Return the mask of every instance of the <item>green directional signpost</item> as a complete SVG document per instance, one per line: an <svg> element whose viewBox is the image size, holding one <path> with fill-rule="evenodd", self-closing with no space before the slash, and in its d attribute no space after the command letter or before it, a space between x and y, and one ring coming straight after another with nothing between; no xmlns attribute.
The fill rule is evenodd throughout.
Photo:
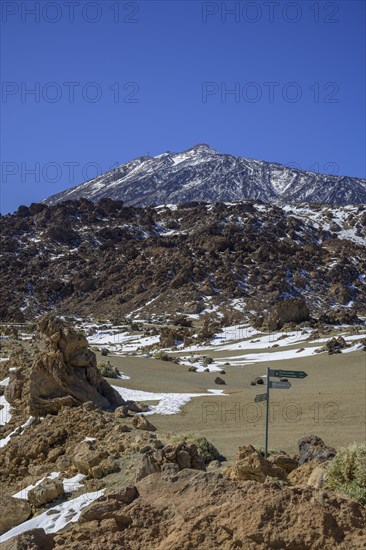
<svg viewBox="0 0 366 550"><path fill-rule="evenodd" d="M274 381L270 380L270 377L285 378L292 378L303 379L308 375L304 371L282 370L276 370L267 368L266 389L266 393L256 395L254 401L257 403L264 401L266 401L266 416L265 439L265 458L269 457L268 456L268 442L269 420L269 408L270 388L275 389L287 389L291 388L291 383L287 381Z"/></svg>
<svg viewBox="0 0 366 550"><path fill-rule="evenodd" d="M279 370L267 369L267 377L268 375L270 376L282 378L282 377L287 378L299 378L301 379L307 377L307 373L303 371L283 370Z"/></svg>
<svg viewBox="0 0 366 550"><path fill-rule="evenodd" d="M287 381L270 381L270 385L269 383L270 388L279 389L288 389L291 387L291 383Z"/></svg>
<svg viewBox="0 0 366 550"><path fill-rule="evenodd" d="M256 396L255 397L255 401L256 403L264 401L268 400L267 399L267 393L262 393L264 394L259 394Z"/></svg>

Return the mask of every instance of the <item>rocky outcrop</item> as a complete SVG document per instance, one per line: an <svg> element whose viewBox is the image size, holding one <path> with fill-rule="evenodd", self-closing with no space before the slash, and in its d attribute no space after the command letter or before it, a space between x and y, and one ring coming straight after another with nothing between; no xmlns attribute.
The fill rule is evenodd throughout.
<svg viewBox="0 0 366 550"><path fill-rule="evenodd" d="M89 350L86 338L67 323L53 316L45 316L38 321L35 344L28 352L24 349L16 350L10 359L9 364L12 368L9 373L9 383L5 390L5 397L18 414L24 417L29 416L42 416L48 414L56 414L62 407L67 406L75 407L91 401L95 406L105 409L113 409L126 403L102 376L97 368L95 354Z"/></svg>
<svg viewBox="0 0 366 550"><path fill-rule="evenodd" d="M178 471L186 468L191 469L202 470L206 470L204 458L199 453L196 445L187 443L165 445L163 448L156 451L148 451L143 456L142 465L137 475L137 481L153 473L160 472L163 470Z"/></svg>
<svg viewBox="0 0 366 550"><path fill-rule="evenodd" d="M123 509L124 505L128 505L138 498L139 494L136 486L132 486L128 486L116 492L108 494L108 496L103 496L96 502L84 509L81 514L80 523L87 523L91 521L96 521L100 522L106 519L115 520L121 530L132 523L132 519L125 515Z"/></svg>
<svg viewBox="0 0 366 550"><path fill-rule="evenodd" d="M65 407L56 415L49 415L42 420L37 418L32 425L12 437L9 442L0 452L0 477L10 485L16 484L20 488L28 485L54 471L59 471L69 477L78 473L89 473L92 477L99 478L119 468L118 460L122 452L137 452L131 448L138 436L143 440L145 436L153 439L154 435L148 432L135 431L130 434L130 430L125 423L126 418L116 418L114 413L106 412L101 409L91 407L89 402L80 407L73 408ZM36 477L28 480L28 475Z"/></svg>
<svg viewBox="0 0 366 550"><path fill-rule="evenodd" d="M337 309L329 311L322 312L319 317L319 321L322 323L334 325L351 324L357 324L361 322L355 311L349 308L341 309Z"/></svg>
<svg viewBox="0 0 366 550"><path fill-rule="evenodd" d="M258 482L263 483L268 477L286 480L287 474L285 469L267 460L250 445L246 445L239 448L236 459L235 465L226 469L225 474L229 479L241 481L248 480L254 480Z"/></svg>
<svg viewBox="0 0 366 550"><path fill-rule="evenodd" d="M25 521L30 517L31 513L31 507L27 500L21 499L17 499L6 495L1 492L0 499L0 535L11 529L17 525Z"/></svg>
<svg viewBox="0 0 366 550"><path fill-rule="evenodd" d="M266 323L269 330L276 330L282 328L287 323L297 323L295 324L310 320L310 314L309 309L304 299L300 298L301 299L289 299L274 305L270 311Z"/></svg>
<svg viewBox="0 0 366 550"><path fill-rule="evenodd" d="M111 473L118 471L120 468L118 463L113 458L108 450L102 449L94 444L94 442L85 441L74 447L72 458L72 462L77 471L90 476L96 479L99 479Z"/></svg>
<svg viewBox="0 0 366 550"><path fill-rule="evenodd" d="M152 431L156 431L156 427L150 422L148 420L143 414L139 414L134 416L132 423L135 428L141 430Z"/></svg>
<svg viewBox="0 0 366 550"><path fill-rule="evenodd" d="M29 413L34 416L42 416L48 414L55 414L64 406L78 406L90 401L97 406L104 409L112 409L125 404L120 396L101 375L96 366L96 355L89 350L86 338L62 320L50 316L46 316L39 321L36 339L39 348L39 352L34 359L30 376Z"/></svg>
<svg viewBox="0 0 366 550"><path fill-rule="evenodd" d="M306 437L302 438L298 441L299 457L299 464L301 465L307 462L311 461L316 460L320 462L331 460L336 454L336 450L333 448L326 445L321 438L315 435L311 435Z"/></svg>
<svg viewBox="0 0 366 550"><path fill-rule="evenodd" d="M326 352L330 355L337 354L342 352L342 349L346 348L348 346L345 340L342 336L338 336L340 337L334 337L327 341L324 346L315 350L317 353Z"/></svg>
<svg viewBox="0 0 366 550"><path fill-rule="evenodd" d="M190 337L192 333L189 329L184 327L174 328L165 327L160 330L160 344L161 348L171 348L183 342L189 342Z"/></svg>

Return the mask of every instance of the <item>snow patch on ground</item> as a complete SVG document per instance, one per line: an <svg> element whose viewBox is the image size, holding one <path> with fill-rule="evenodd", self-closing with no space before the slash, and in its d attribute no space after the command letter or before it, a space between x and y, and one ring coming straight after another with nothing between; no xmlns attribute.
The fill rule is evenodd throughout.
<svg viewBox="0 0 366 550"><path fill-rule="evenodd" d="M25 488L20 490L20 491L13 495L13 498L26 499L28 499L28 495L29 491L36 487L45 480L47 479L51 480L57 478L60 474L60 472L51 472L50 474L44 477L33 484L30 485Z"/></svg>
<svg viewBox="0 0 366 550"><path fill-rule="evenodd" d="M314 330L309 327L301 330L289 332L277 332L264 334L250 327L236 326L225 328L212 339L208 345L194 345L184 348L180 345L179 349L190 353L197 352L238 351L249 352L248 356L225 357L224 361L216 360L209 365L195 364L199 372L203 370L207 367L213 371L220 370L225 362L235 360L235 365L267 361L290 359L295 359L315 354L316 349L331 339L332 336L317 339L311 341L311 347L306 347L303 351L299 351L299 347L294 348L294 346L309 345L308 338ZM343 336L346 342L363 339L366 335L362 333L351 335L347 335L344 333L340 333L335 336ZM186 361L189 357L182 357L182 364L187 365L192 365L192 363ZM274 350L263 353L249 353L253 350L267 350ZM196 356L199 362L200 356ZM355 351L357 349L349 348ZM277 347L278 351L274 351Z"/></svg>
<svg viewBox="0 0 366 550"><path fill-rule="evenodd" d="M119 379L126 379L124 380L130 379L130 376L123 374L125 373L120 372L117 377Z"/></svg>
<svg viewBox="0 0 366 550"><path fill-rule="evenodd" d="M360 344L355 344L355 345L349 348L346 348L342 350L342 353L349 353L357 351L360 351L364 349L364 348L363 344L359 343Z"/></svg>
<svg viewBox="0 0 366 550"><path fill-rule="evenodd" d="M83 484L80 483L86 476L80 473L70 478L64 478L63 480L63 484L65 493L71 493L83 487Z"/></svg>
<svg viewBox="0 0 366 550"><path fill-rule="evenodd" d="M201 355L196 355L194 356L180 356L180 365L184 365L190 367L195 367L197 372L204 372L206 368L211 372L220 372L222 369L222 363L215 361L209 364L205 364Z"/></svg>
<svg viewBox="0 0 366 550"><path fill-rule="evenodd" d="M315 347L309 347L301 349L297 348L298 349L283 350L276 352L261 353L255 354L250 354L246 356L242 355L227 357L226 356L224 361L217 361L216 363L220 365L227 361L235 366L255 363L270 362L281 360L292 360L310 356L320 353L315 351L319 349L319 345ZM363 349L363 344L357 344L351 347L343 349L341 353L349 353ZM349 337L349 339L356 339L353 337ZM323 339L323 341L327 341L329 339Z"/></svg>
<svg viewBox="0 0 366 550"><path fill-rule="evenodd" d="M46 533L54 533L64 528L67 524L77 522L83 509L104 494L104 490L94 492L86 493L49 509L41 514L30 519L17 526L0 536L0 543L4 542L15 536L30 530L38 528L43 528Z"/></svg>
<svg viewBox="0 0 366 550"><path fill-rule="evenodd" d="M128 388L124 388L116 386L112 386L125 400L142 401L159 401L158 405L151 405L148 412L143 413L147 415L156 414L170 415L179 413L182 407L195 397L203 397L211 395L222 396L226 395L223 390L208 389L206 393L156 393L139 390L135 390Z"/></svg>
<svg viewBox="0 0 366 550"><path fill-rule="evenodd" d="M23 429L27 427L33 423L33 417L29 417L27 421L25 423L18 427L9 434L4 438L0 440L0 449L6 446L9 442L11 437L16 434L21 430L19 429ZM0 413L2 412L1 410Z"/></svg>
<svg viewBox="0 0 366 550"><path fill-rule="evenodd" d="M205 351L212 349L216 351L261 349L264 349L277 344L281 347L291 345L302 342L312 332L311 329L301 331L269 333L265 334L250 326L236 326L226 327L211 340L209 345L194 345L184 348L186 352ZM253 340L249 340L251 337Z"/></svg>
<svg viewBox="0 0 366 550"><path fill-rule="evenodd" d="M98 345L110 345L115 346L112 352L117 353L135 351L140 347L148 346L160 342L160 335L152 336L147 336L132 334L128 332L115 332L111 330L107 330L103 331L99 331L91 336L88 337L89 344Z"/></svg>
<svg viewBox="0 0 366 550"><path fill-rule="evenodd" d="M0 425L4 425L11 421L11 416L12 416L10 411L11 409L9 402L6 399L4 395L0 395ZM9 383L9 376L2 381L0 382L0 386L7 386ZM1 449L1 445L0 443L0 447Z"/></svg>
<svg viewBox="0 0 366 550"><path fill-rule="evenodd" d="M298 349L284 350L277 352L260 353L256 354L242 355L227 357L225 359L221 364L225 362L230 362L230 364L234 366L251 364L254 363L271 362L281 360L295 359L310 356L315 354L315 347L304 348L301 352Z"/></svg>
<svg viewBox="0 0 366 550"><path fill-rule="evenodd" d="M2 407L0 411L0 425L5 425L10 422L12 416L10 411L11 409L9 402L6 399L4 395L0 396L0 406ZM0 448L2 447L1 442L4 440L0 440Z"/></svg>
<svg viewBox="0 0 366 550"><path fill-rule="evenodd" d="M86 476L83 474L78 474L70 478L65 478L61 481L63 481L64 492L68 494L73 492L84 486L80 483ZM30 485L13 495L13 498L23 499L27 500L29 491L36 487L40 484L47 479L52 480L57 478L62 474L59 472L51 472L50 474L44 477L33 484Z"/></svg>

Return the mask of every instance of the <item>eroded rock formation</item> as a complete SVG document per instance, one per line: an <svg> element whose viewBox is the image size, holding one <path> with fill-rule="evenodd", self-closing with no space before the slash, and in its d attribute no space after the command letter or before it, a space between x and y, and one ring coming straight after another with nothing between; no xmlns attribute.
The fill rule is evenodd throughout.
<svg viewBox="0 0 366 550"><path fill-rule="evenodd" d="M65 322L52 316L46 316L39 321L36 339L39 350L34 359L30 375L29 400L29 413L34 416L42 416L48 414L55 414L64 406L77 406L90 401L95 405L103 409L112 409L125 404L120 396L101 375L96 367L96 358L94 353L89 350L86 338ZM7 394L12 391L12 382L10 382Z"/></svg>

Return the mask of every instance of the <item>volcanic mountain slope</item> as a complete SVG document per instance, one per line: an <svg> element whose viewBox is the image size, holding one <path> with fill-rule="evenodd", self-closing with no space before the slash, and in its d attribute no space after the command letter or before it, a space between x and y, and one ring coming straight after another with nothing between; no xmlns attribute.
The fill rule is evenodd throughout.
<svg viewBox="0 0 366 550"><path fill-rule="evenodd" d="M0 319L8 320L30 319L42 312L53 309L60 313L81 316L90 315L110 319L132 313L198 313L202 311L236 308L246 313L263 313L272 305L290 298L304 298L311 312L315 314L339 307L361 314L366 312L366 263L365 246L366 212L363 206L328 207L312 205L289 208L254 202L227 204L189 204L176 206L137 208L124 206L122 202L103 199L98 204L82 199L77 201L68 201L49 207L43 204L20 207L16 213L1 217L1 276Z"/></svg>
<svg viewBox="0 0 366 550"><path fill-rule="evenodd" d="M76 187L52 196L43 202L52 205L64 200L84 198L95 201L104 198L123 200L127 205L140 206L197 201L216 202L255 199L288 203L311 202L319 202L331 204L366 204L366 180L343 176L336 176L298 170L274 163L244 158L227 154L222 154L203 143L180 153L167 152L154 157L144 156L131 161Z"/></svg>

